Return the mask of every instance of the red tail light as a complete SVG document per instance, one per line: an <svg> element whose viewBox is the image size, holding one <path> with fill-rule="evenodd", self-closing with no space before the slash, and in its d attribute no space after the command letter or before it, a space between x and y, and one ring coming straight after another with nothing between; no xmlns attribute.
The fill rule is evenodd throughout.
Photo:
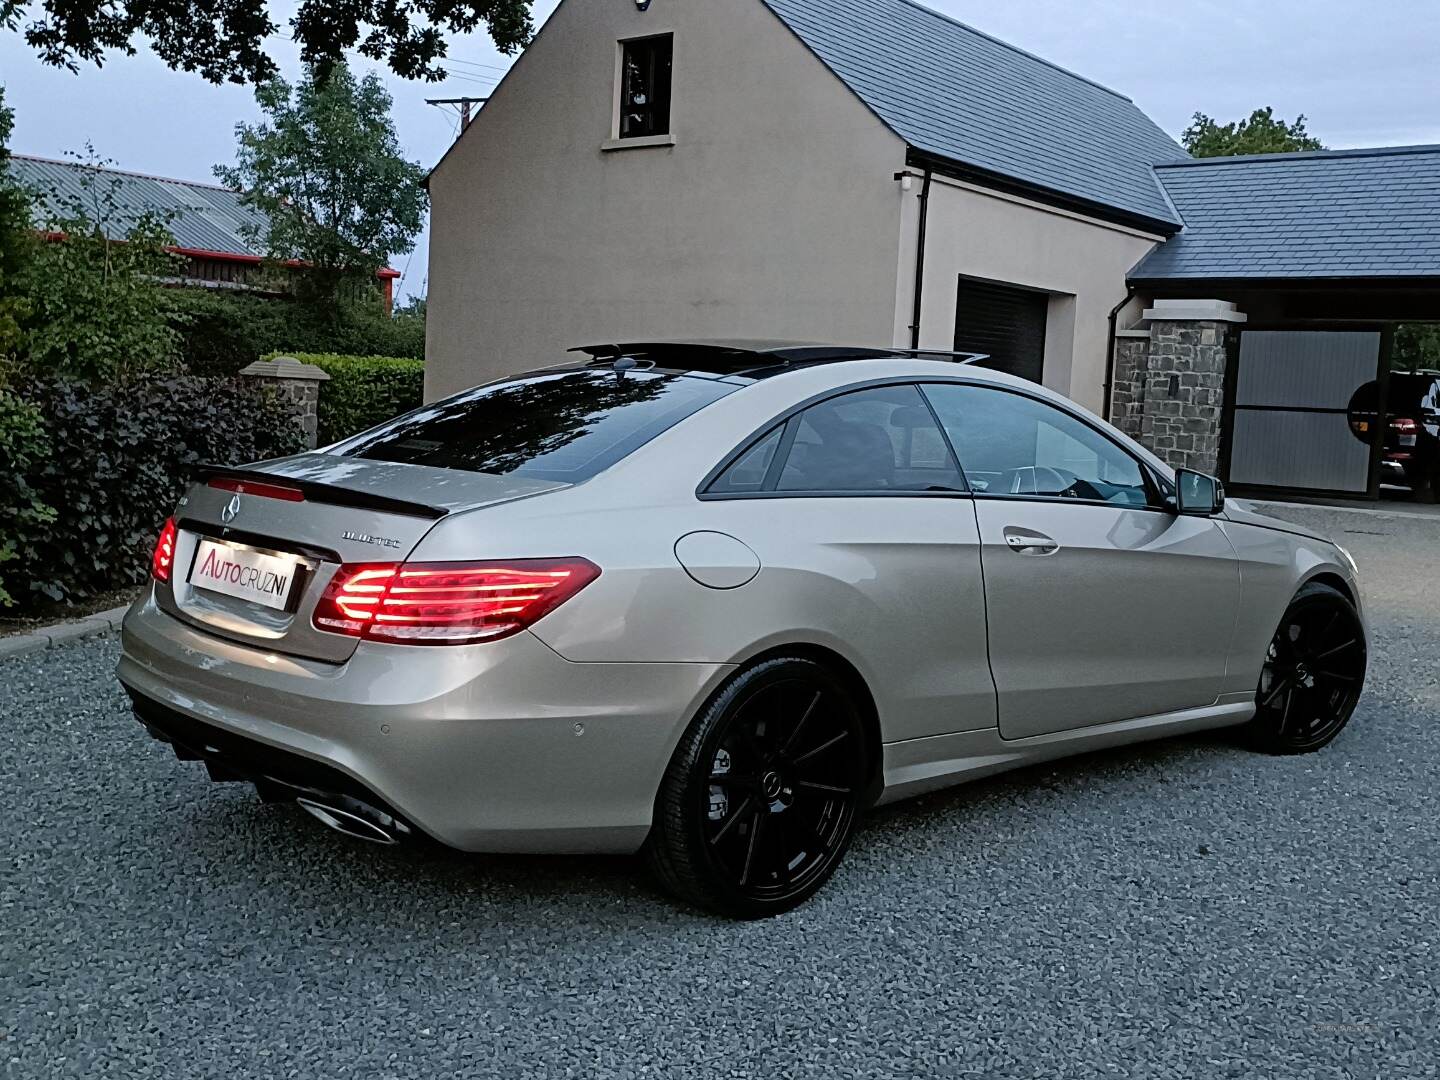
<svg viewBox="0 0 1440 1080"><path fill-rule="evenodd" d="M523 630L579 592L600 574L600 568L582 558L514 560L502 563L420 563L346 564L337 571L318 603L313 622L321 630L372 640L401 644L464 644L495 640Z"/></svg>
<svg viewBox="0 0 1440 1080"><path fill-rule="evenodd" d="M155 579L166 584L171 580L177 535L177 529L173 518L168 518L158 537L152 558L152 573Z"/></svg>

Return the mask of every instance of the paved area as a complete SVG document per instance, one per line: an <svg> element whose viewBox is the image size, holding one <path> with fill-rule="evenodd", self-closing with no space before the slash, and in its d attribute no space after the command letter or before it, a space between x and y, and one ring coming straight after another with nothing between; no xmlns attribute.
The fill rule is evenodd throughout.
<svg viewBox="0 0 1440 1080"><path fill-rule="evenodd" d="M1333 528L1366 573L1376 646L1368 690L1351 728L1325 753L1291 760L1254 756L1213 738L1178 740L1029 770L891 808L872 817L837 879L807 908L769 923L731 924L695 915L654 893L630 860L472 857L432 849L386 850L344 841L293 809L263 807L238 785L216 786L140 734L111 678L115 639L95 639L0 663L0 828L0 1074L17 1077L606 1077L1192 1077L1421 1078L1440 1072L1440 835L1435 778L1440 759L1440 532L1432 520L1367 517L1306 507L1283 512Z"/></svg>

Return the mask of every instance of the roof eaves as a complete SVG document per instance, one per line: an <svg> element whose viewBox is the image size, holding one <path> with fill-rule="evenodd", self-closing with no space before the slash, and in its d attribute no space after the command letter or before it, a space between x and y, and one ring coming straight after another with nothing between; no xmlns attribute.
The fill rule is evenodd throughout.
<svg viewBox="0 0 1440 1080"><path fill-rule="evenodd" d="M1177 211L1174 220L1165 220L1091 200L983 168L955 158L906 143L908 147L907 163L920 168L931 167L942 175L1008 194L1015 195L1095 219L1136 229L1169 238L1180 232L1184 224ZM1165 201L1174 212L1174 206L1166 194Z"/></svg>

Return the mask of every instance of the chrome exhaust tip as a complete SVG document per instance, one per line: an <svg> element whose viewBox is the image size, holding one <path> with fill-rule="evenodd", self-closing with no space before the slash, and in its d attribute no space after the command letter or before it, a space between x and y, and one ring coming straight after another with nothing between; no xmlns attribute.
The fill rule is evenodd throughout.
<svg viewBox="0 0 1440 1080"><path fill-rule="evenodd" d="M328 827L349 836L374 843L385 845L394 845L398 843L399 837L394 819L348 799L356 809L351 810L299 796L295 801L305 810ZM376 817L365 816L364 811L368 811Z"/></svg>

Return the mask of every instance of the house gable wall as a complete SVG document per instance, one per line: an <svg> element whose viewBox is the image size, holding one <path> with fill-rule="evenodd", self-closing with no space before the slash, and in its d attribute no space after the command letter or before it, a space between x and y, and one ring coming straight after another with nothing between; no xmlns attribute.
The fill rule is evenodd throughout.
<svg viewBox="0 0 1440 1080"><path fill-rule="evenodd" d="M431 177L432 215L426 395L432 398L509 372L559 362L568 348L597 341L670 337L762 337L892 345L903 195L893 176L904 164L905 146L758 0L656 0L642 13L633 0L565 0ZM674 32L673 147L602 150L613 136L619 40Z"/></svg>

